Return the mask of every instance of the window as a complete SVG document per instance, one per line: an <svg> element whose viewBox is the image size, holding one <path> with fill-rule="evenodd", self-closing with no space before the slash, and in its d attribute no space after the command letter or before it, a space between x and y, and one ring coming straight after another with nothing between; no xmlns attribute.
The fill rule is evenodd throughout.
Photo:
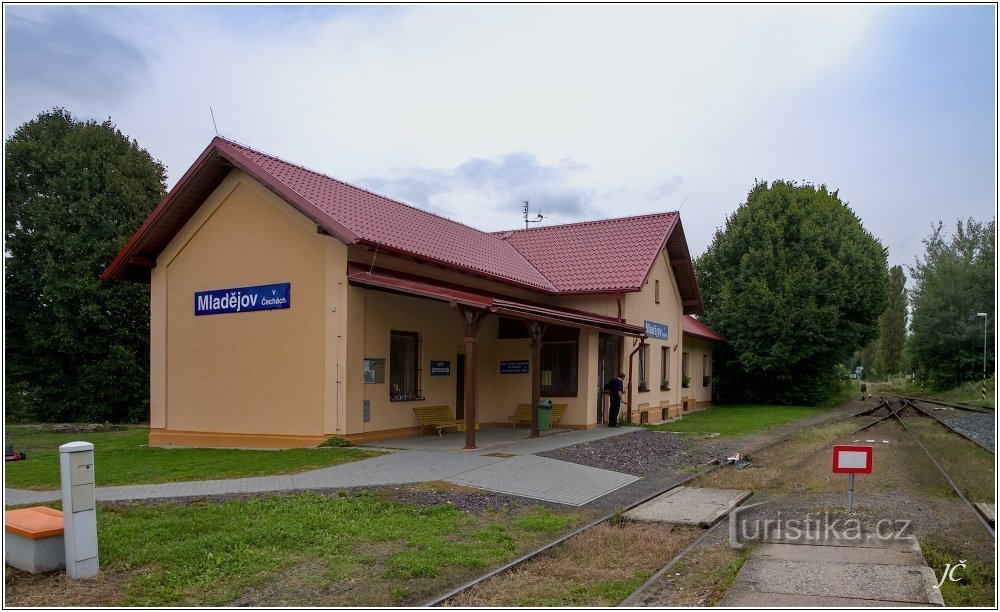
<svg viewBox="0 0 1000 612"><path fill-rule="evenodd" d="M560 340L562 341L543 342L541 349L541 394L548 396L577 396L578 355L578 340Z"/></svg>
<svg viewBox="0 0 1000 612"><path fill-rule="evenodd" d="M669 347L661 347L661 391L669 390L670 387L669 382L669 359L670 351Z"/></svg>
<svg viewBox="0 0 1000 612"><path fill-rule="evenodd" d="M660 282L659 280L655 280L655 303L659 304L660 302Z"/></svg>
<svg viewBox="0 0 1000 612"><path fill-rule="evenodd" d="M685 351L682 355L682 387L690 387L690 382L688 370L689 354Z"/></svg>
<svg viewBox="0 0 1000 612"><path fill-rule="evenodd" d="M390 399L394 401L416 399L421 399L419 368L420 358L419 351L420 345L419 334L415 332L403 332L392 330L390 334Z"/></svg>
<svg viewBox="0 0 1000 612"><path fill-rule="evenodd" d="M639 380L638 391L649 391L647 374L649 371L649 345L643 345L640 349L638 354L639 360Z"/></svg>

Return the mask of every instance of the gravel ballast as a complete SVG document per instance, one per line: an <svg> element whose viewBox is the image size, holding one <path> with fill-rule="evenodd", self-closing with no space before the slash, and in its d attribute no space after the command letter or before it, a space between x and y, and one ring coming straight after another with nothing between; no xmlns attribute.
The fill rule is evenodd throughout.
<svg viewBox="0 0 1000 612"><path fill-rule="evenodd" d="M979 414L966 414L944 418L948 425L957 431L975 440L984 447L995 451L995 441L996 419L994 414L977 413Z"/></svg>
<svg viewBox="0 0 1000 612"><path fill-rule="evenodd" d="M667 468L681 468L704 464L718 457L718 449L712 442L716 439L694 434L681 434L638 429L629 433L541 453L540 456L598 468L630 474L636 476L647 476Z"/></svg>

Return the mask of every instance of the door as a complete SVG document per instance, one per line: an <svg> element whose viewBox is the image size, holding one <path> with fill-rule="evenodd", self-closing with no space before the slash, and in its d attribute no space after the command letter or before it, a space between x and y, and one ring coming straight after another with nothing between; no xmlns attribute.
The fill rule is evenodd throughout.
<svg viewBox="0 0 1000 612"><path fill-rule="evenodd" d="M603 389L604 385L620 372L623 341L622 337L608 334L600 333L599 338L598 364L598 388L596 412L598 424L604 423L606 411L609 404L607 393Z"/></svg>

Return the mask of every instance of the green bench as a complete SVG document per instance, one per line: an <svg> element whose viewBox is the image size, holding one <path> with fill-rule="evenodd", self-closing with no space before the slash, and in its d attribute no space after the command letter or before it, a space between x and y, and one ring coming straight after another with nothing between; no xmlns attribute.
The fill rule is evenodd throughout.
<svg viewBox="0 0 1000 612"><path fill-rule="evenodd" d="M513 416L508 417L508 420L512 422L512 427L514 427L520 422L526 422L530 424L532 420L532 407L530 403L518 404ZM564 415L569 404L553 404L550 420L550 426L556 426Z"/></svg>
<svg viewBox="0 0 1000 612"><path fill-rule="evenodd" d="M442 435L442 430L449 427L456 427L459 432L465 432L466 420L453 418L450 408L444 405L440 406L428 406L414 407L413 409L420 423L422 429L429 426L436 428L439 435ZM479 430L479 424L476 422L475 429Z"/></svg>

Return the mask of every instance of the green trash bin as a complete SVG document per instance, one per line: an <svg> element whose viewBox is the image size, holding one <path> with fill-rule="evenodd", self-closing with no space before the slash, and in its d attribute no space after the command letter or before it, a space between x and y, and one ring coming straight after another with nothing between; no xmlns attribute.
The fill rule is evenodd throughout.
<svg viewBox="0 0 1000 612"><path fill-rule="evenodd" d="M552 400L540 400L537 405L537 409L538 431L546 431L550 429L552 406Z"/></svg>

